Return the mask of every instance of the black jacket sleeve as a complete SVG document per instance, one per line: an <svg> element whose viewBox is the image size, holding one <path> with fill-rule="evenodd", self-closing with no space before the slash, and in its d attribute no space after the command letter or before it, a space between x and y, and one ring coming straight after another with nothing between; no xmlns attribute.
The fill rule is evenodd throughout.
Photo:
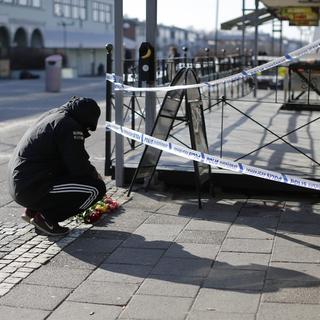
<svg viewBox="0 0 320 320"><path fill-rule="evenodd" d="M91 176L97 179L98 174L94 166L90 163L88 154L85 149L84 142L85 141L84 134L80 125L79 125L73 120L69 118L65 118L56 125L54 132L55 142L57 146L62 164L68 174L76 176Z"/></svg>

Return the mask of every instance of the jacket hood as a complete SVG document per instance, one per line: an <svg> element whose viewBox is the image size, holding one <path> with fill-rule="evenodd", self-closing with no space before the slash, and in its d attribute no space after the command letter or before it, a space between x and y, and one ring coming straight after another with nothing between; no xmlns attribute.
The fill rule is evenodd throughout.
<svg viewBox="0 0 320 320"><path fill-rule="evenodd" d="M100 108L96 102L96 101L90 98L78 97L74 97L66 103L63 107L66 111L68 115L69 115L79 123L87 133L88 130L95 131L97 127L98 120L101 113Z"/></svg>

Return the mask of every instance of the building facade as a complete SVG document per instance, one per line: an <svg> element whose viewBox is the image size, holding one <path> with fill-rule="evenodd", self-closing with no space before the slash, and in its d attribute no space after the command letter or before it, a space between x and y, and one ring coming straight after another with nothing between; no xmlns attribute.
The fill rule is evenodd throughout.
<svg viewBox="0 0 320 320"><path fill-rule="evenodd" d="M2 73L1 68L6 62L10 62L11 75L17 70L44 70L44 62L47 55L59 53L63 56L63 65L79 75L95 75L104 73L105 59L106 54L105 45L114 42L114 0L0 0L0 78ZM156 55L158 59L167 59L170 47L176 47L181 57L185 54L189 57L206 54L212 55L216 50L215 33L205 33L190 29L186 29L158 24ZM123 30L124 38L124 58L137 60L139 47L146 37L146 29L145 22L134 19L124 18ZM219 53L223 49L229 54L241 47L242 37L241 32L233 31L219 31L217 48ZM277 53L281 50L272 50L272 36L267 34L259 34L258 49L269 54L273 52ZM298 41L289 41L283 38L282 45L283 52L288 52L301 45ZM246 38L245 47L249 50L254 48L254 34L246 31ZM187 51L182 50L187 47Z"/></svg>
<svg viewBox="0 0 320 320"><path fill-rule="evenodd" d="M114 27L113 14L113 0L0 0L0 59L10 59L11 69L20 69L27 68L41 69L44 65L44 57L50 54L58 53L64 56L64 66L77 70L79 75L97 74L99 66L105 64L105 45L113 42L113 31Z"/></svg>

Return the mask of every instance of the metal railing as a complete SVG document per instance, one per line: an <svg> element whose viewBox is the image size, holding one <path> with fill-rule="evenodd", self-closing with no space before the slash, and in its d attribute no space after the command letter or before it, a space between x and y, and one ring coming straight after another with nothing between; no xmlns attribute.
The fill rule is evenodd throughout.
<svg viewBox="0 0 320 320"><path fill-rule="evenodd" d="M269 129L267 125L257 120L252 116L242 111L235 105L237 101L247 102L279 104L283 109L288 104L296 106L301 102L302 108L314 105L314 109L320 108L320 73L317 68L307 68L301 71L301 67L284 66L271 69L266 73L258 74L253 79L235 81L227 85L223 83L206 89L202 91L202 97L205 113L214 110L220 110L220 141L216 143L220 145L220 157L224 155L223 149L225 126L225 108L231 109L242 117L251 121L274 137L271 141L255 147L248 151L243 152L243 155L234 157L236 161L249 157L272 144L280 141L318 166L319 162L302 149L283 139L295 133L320 119L320 117L313 118L302 125L291 129L286 133L279 134ZM224 54L217 57L205 56L190 58L186 56L175 58L157 60L156 69L156 82L157 86L168 84L180 68L189 67L195 70L200 82L206 82L225 77L239 72L245 68L251 68L252 57L246 55L246 66L241 65L242 57L236 54ZM125 97L124 125L139 131L144 131L144 95L133 93ZM123 61L125 66L124 83L134 86L141 86L138 73L138 60ZM125 145L125 153L129 152L142 145L127 138ZM253 89L259 90L263 97L250 95ZM158 104L160 105L164 95L157 94ZM183 123L178 121L174 126L174 130Z"/></svg>
<svg viewBox="0 0 320 320"><path fill-rule="evenodd" d="M234 73L239 72L242 68L251 66L252 58L250 55L246 55L244 60L245 62L245 66L241 66L242 58L240 54L230 54L228 55L224 53L219 56L205 56L193 57L191 58L186 56L180 57L161 59L156 60L156 85L164 85L170 83L179 69L186 67L193 68L195 71L200 81L209 81L224 77ZM123 60L124 70L123 80L125 84L141 87L142 82L139 78L138 70L139 64L138 60L131 59Z"/></svg>
<svg viewBox="0 0 320 320"><path fill-rule="evenodd" d="M242 61L245 61L247 67L251 66L252 57L248 54L243 58L237 53L228 54L223 50L219 56L211 56L206 49L206 55L191 58L187 56L187 51L185 47L184 56L175 58L159 59L156 62L156 80L155 82L157 86L166 85L172 81L176 73L182 68L188 67L194 69L200 82L206 82L222 78L238 72L243 68ZM145 122L144 101L145 97L142 93L138 94L134 93L124 96L124 124L135 130L144 130ZM244 90L244 83L237 82L230 87L232 88L221 85L213 87L207 93L203 93L204 97L204 101L208 100L208 107L211 107L221 95L226 95L229 90L232 97L236 96L239 97L242 92L248 93L248 90ZM123 61L124 70L123 81L127 85L142 87L142 82L139 78L139 60L127 59ZM113 160L115 147L113 143L110 143L111 137L110 132L106 132L106 142L106 157L105 174L109 175L111 171L110 168ZM107 107L106 120L111 122L114 107L113 96L111 93L111 85L107 82L106 103ZM112 45L107 48L107 54L106 69L108 73L112 73L112 67L113 63L112 56ZM125 154L139 146L135 141L127 139L125 146ZM157 103L160 107L163 96L157 94Z"/></svg>

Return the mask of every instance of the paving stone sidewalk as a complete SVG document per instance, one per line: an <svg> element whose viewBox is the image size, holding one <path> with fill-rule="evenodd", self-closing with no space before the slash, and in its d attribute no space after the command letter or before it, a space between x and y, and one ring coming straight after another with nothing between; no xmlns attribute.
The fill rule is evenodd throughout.
<svg viewBox="0 0 320 320"><path fill-rule="evenodd" d="M124 201L118 214L106 216L93 226L69 223L74 228L70 236L58 239L37 236L29 225L2 226L1 292L0 305L0 319L162 319L211 319L227 320L302 319L312 320L319 319L320 309L320 205L306 202L277 200L262 200L243 197L226 197L204 200L204 209L199 209L192 194L179 194L167 192L134 192L131 199L126 198L125 189L114 188L114 197Z"/></svg>
<svg viewBox="0 0 320 320"><path fill-rule="evenodd" d="M19 224L15 223L0 223L0 297L9 292L13 287L31 274L36 269L44 265L49 261L68 245L92 227L92 225L83 223L73 218L62 223L62 225L68 226L71 231L67 236L61 237L49 237L37 234L32 225L24 222ZM108 185L108 195L118 202L120 206L130 199L125 194L127 190L114 187L114 182L109 181Z"/></svg>

